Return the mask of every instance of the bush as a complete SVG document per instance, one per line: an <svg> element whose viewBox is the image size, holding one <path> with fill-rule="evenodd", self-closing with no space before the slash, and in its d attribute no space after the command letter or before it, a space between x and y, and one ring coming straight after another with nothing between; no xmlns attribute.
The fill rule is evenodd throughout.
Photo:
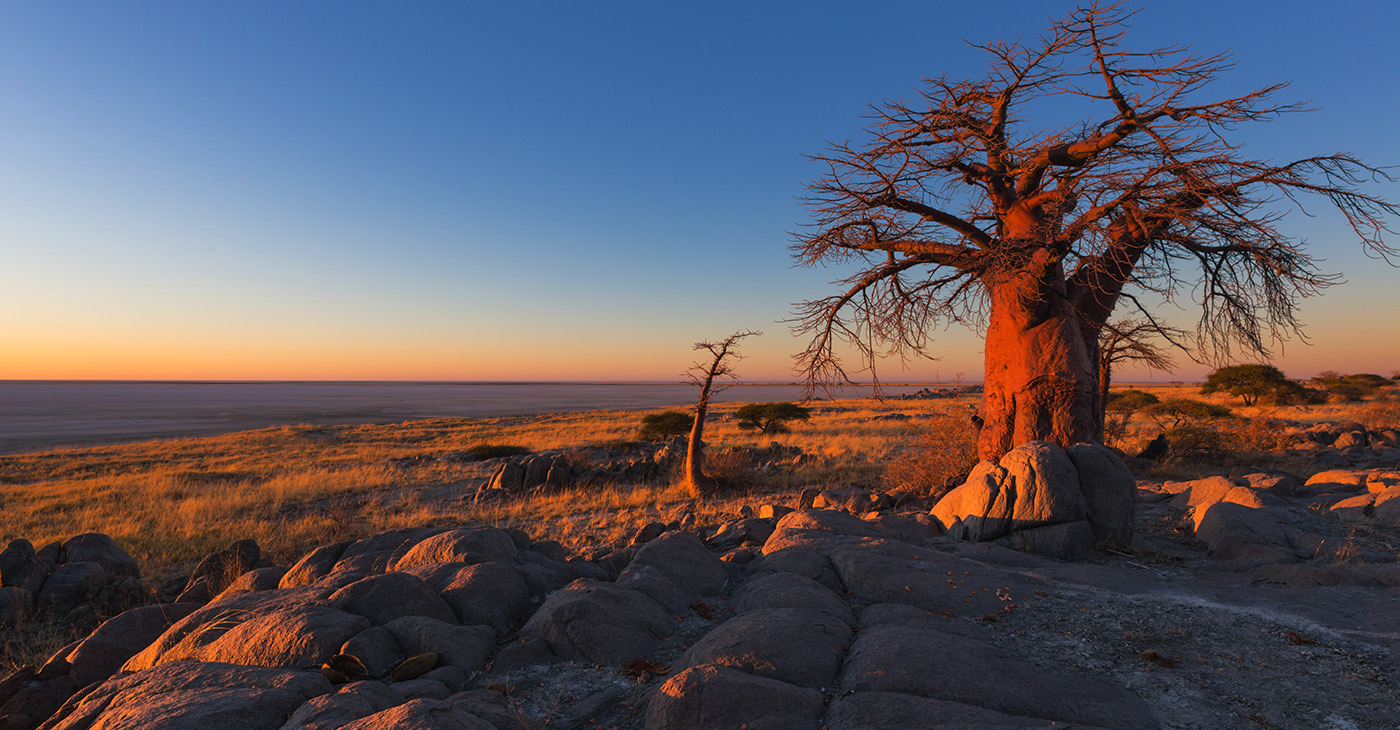
<svg viewBox="0 0 1400 730"><path fill-rule="evenodd" d="M1357 413L1357 420L1371 430L1400 429L1400 402L1389 400L1378 400L1359 409Z"/></svg>
<svg viewBox="0 0 1400 730"><path fill-rule="evenodd" d="M1168 430L1165 435L1171 449L1170 461L1219 461L1229 453L1233 440L1230 435L1217 429L1205 426L1185 425Z"/></svg>
<svg viewBox="0 0 1400 730"><path fill-rule="evenodd" d="M888 489L908 491L921 497L938 498L960 484L978 461L976 435L971 420L964 415L936 414L914 428L910 444L886 465L884 481Z"/></svg>
<svg viewBox="0 0 1400 730"><path fill-rule="evenodd" d="M1192 399L1172 398L1145 407L1140 411L1163 428L1176 428L1188 422L1197 421L1210 421L1233 417L1231 410L1226 407Z"/></svg>
<svg viewBox="0 0 1400 730"><path fill-rule="evenodd" d="M482 460L494 458L515 456L531 453L529 448L515 445L493 444L479 444L466 449L466 452L473 455Z"/></svg>
<svg viewBox="0 0 1400 730"><path fill-rule="evenodd" d="M642 417L641 426L636 435L636 439L640 441L668 441L678 436L689 433L694 423L694 416L685 412L673 410L647 414Z"/></svg>
<svg viewBox="0 0 1400 730"><path fill-rule="evenodd" d="M1394 385L1392 381L1379 375L1366 373L1343 375L1336 371L1324 371L1312 379L1313 384L1326 393L1328 400L1346 402L1356 402Z"/></svg>
<svg viewBox="0 0 1400 730"><path fill-rule="evenodd" d="M742 430L757 430L764 434L783 433L789 431L788 421L807 421L810 417L809 409L790 402L771 403L747 404L736 410L735 415L738 420L738 427Z"/></svg>
<svg viewBox="0 0 1400 730"><path fill-rule="evenodd" d="M1290 391L1301 387L1291 381L1280 371L1271 365L1255 364L1244 364L1221 367L1210 374L1200 390L1201 394L1211 394L1223 391L1233 396L1240 397L1246 406L1254 405L1261 398L1278 400L1281 390Z"/></svg>
<svg viewBox="0 0 1400 730"><path fill-rule="evenodd" d="M1122 413L1130 415L1146 407L1160 402L1156 396L1147 392L1135 389L1126 389L1110 392L1105 403L1106 412L1117 413Z"/></svg>

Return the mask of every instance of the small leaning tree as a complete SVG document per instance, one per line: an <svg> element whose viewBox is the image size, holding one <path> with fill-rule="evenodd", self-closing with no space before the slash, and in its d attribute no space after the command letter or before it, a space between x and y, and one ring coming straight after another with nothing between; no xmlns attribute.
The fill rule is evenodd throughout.
<svg viewBox="0 0 1400 730"><path fill-rule="evenodd" d="M742 358L738 347L740 340L747 337L760 336L762 332L742 330L718 341L704 341L695 343L692 349L709 354L708 360L695 361L685 375L686 380L700 388L689 437L683 472L683 482L693 497L704 497L713 494L718 486L714 479L704 473L704 426L711 397L738 382L734 372L734 363Z"/></svg>
<svg viewBox="0 0 1400 730"><path fill-rule="evenodd" d="M813 222L795 237L794 256L801 265L861 263L837 294L801 304L793 328L811 339L797 362L812 384L849 379L838 355L844 341L871 367L878 354L921 353L931 328L953 321L985 329L985 388L978 453L992 460L1025 441L1102 442L1096 363L1100 330L1124 301L1152 320L1137 292L1170 297L1188 288L1202 307L1195 344L1209 356L1223 359L1235 347L1263 354L1267 340L1298 331L1297 300L1335 282L1296 241L1278 228L1286 205L1315 194L1340 210L1363 247L1382 257L1396 252L1382 240L1396 205L1359 189L1366 181L1394 178L1348 154L1328 154L1282 163L1248 158L1231 135L1239 126L1303 109L1298 105L1272 101L1284 83L1229 98L1203 99L1208 85L1229 67L1227 55L1198 55L1181 46L1133 52L1123 46L1128 13L1118 5L1091 5L1058 21L1035 43L1003 42L975 45L988 56L988 74L978 79L929 78L915 99L873 106L868 142L837 144L818 158L829 171L808 186ZM1026 117L1069 108L1079 109L1079 122L1058 126Z"/></svg>

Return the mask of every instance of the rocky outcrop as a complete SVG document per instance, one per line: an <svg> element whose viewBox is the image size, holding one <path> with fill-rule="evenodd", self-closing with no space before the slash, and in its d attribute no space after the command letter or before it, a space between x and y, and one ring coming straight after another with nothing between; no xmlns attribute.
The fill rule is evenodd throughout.
<svg viewBox="0 0 1400 730"><path fill-rule="evenodd" d="M997 464L983 461L974 468L964 484L945 495L931 511L949 533L975 542L996 540L1035 553L1070 559L1081 557L1097 544L1122 549L1131 545L1136 488L1133 477L1112 452L1101 446L1077 443L1069 452L1047 442L1028 442L1007 453Z"/></svg>

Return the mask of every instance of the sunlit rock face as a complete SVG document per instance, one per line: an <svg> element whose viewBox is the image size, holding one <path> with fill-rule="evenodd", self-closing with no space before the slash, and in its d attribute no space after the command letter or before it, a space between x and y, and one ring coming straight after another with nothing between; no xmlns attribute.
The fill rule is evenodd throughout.
<svg viewBox="0 0 1400 730"><path fill-rule="evenodd" d="M1131 544L1135 499L1135 482L1130 472L1110 450L1098 445L1076 444L1065 450L1052 443L1035 441L1014 448L997 463L979 462L963 485L949 492L931 511L948 532L972 541L999 540L1014 547L1041 554L1070 559L1080 557L1096 545L1125 549Z"/></svg>

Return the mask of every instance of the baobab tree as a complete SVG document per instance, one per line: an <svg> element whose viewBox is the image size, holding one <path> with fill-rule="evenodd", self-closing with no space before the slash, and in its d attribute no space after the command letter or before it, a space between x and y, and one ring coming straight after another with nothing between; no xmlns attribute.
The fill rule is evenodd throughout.
<svg viewBox="0 0 1400 730"><path fill-rule="evenodd" d="M703 435L708 406L713 396L735 384L734 364L742 358L738 348L739 341L745 337L760 336L761 332L742 330L716 342L704 341L695 343L692 349L708 353L708 360L695 361L686 373L686 379L701 389L695 409L683 470L683 482L693 496L701 497L711 495L717 487L716 482L704 473L704 448Z"/></svg>
<svg viewBox="0 0 1400 730"><path fill-rule="evenodd" d="M1233 136L1239 126L1302 110L1300 105L1273 101L1285 83L1218 100L1202 100L1212 82L1229 67L1228 57L1173 47L1134 52L1123 47L1129 13L1116 4L1075 9L1034 43L998 42L974 46L987 54L989 69L983 78L928 78L916 99L873 106L867 142L837 144L818 157L829 170L808 186L812 223L797 234L793 252L800 265L863 263L835 295L800 304L793 328L811 339L797 361L811 383L847 380L840 344L849 345L871 367L878 355L922 353L931 328L954 322L985 329L985 384L979 454L994 459L1024 441L1102 442L1096 367L1099 331L1123 303L1148 315L1143 291L1167 298L1189 290L1202 309L1194 344L1207 357L1225 359L1234 348L1262 354L1273 340L1298 332L1297 301L1335 282L1280 225L1288 207L1313 194L1339 210L1364 249L1383 257L1397 253L1383 239L1397 206L1361 187L1388 174L1345 153L1306 157L1282 164L1247 157ZM1070 110L1082 121L1054 126Z"/></svg>

